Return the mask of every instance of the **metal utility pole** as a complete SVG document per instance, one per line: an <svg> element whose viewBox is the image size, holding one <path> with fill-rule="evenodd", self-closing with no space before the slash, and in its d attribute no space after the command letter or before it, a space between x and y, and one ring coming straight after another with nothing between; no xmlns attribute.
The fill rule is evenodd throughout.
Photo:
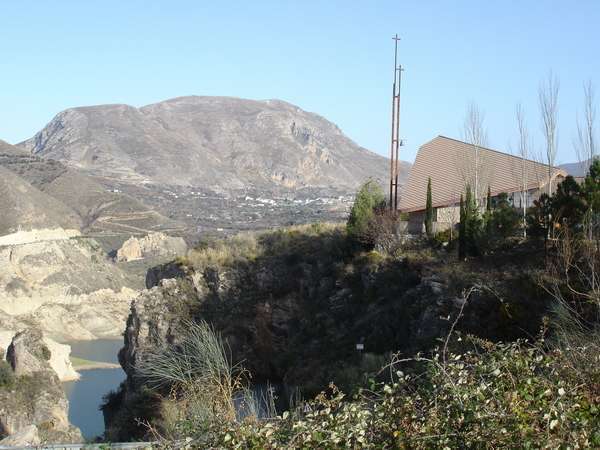
<svg viewBox="0 0 600 450"><path fill-rule="evenodd" d="M395 45L394 68L393 96L392 111L392 131L390 157L390 183L389 204L391 210L397 210L398 202L398 187L399 165L399 147L402 143L399 137L400 111L400 93L402 72L404 69L398 63L397 51L399 38L397 34L393 38Z"/></svg>

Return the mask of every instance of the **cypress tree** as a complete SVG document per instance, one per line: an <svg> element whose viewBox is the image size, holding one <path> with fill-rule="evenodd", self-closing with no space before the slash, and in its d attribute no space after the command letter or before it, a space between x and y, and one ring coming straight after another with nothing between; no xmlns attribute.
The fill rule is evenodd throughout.
<svg viewBox="0 0 600 450"><path fill-rule="evenodd" d="M461 193L460 200L460 211L459 234L459 238L458 247L459 259L464 259L466 255L466 231L465 216L466 216L463 196Z"/></svg>
<svg viewBox="0 0 600 450"><path fill-rule="evenodd" d="M478 246L481 228L481 222L477 206L477 203L472 194L471 187L468 185L466 189L464 212L465 249L465 253L476 256L479 252Z"/></svg>
<svg viewBox="0 0 600 450"><path fill-rule="evenodd" d="M427 187L426 207L425 216L425 227L427 236L431 238L433 225L433 215L432 198L431 183L431 179L429 176Z"/></svg>
<svg viewBox="0 0 600 450"><path fill-rule="evenodd" d="M486 234L488 239L491 239L493 231L493 221L492 208L491 189L488 184L487 198L486 207L485 220Z"/></svg>

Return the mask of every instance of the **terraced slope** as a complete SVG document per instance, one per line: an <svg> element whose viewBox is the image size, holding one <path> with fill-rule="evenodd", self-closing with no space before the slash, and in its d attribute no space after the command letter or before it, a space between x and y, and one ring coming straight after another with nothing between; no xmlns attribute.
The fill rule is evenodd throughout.
<svg viewBox="0 0 600 450"><path fill-rule="evenodd" d="M53 216L52 210L56 210L57 215L74 216L82 229L87 232L110 232L128 234L145 234L150 231L159 230L176 230L181 228L179 224L163 216L137 200L122 193L113 192L93 178L78 170L69 167L58 161L37 157L22 149L0 140L0 167L10 172L45 195L54 199L45 202L40 201L39 207L48 211L40 216ZM16 216L9 220L18 224L20 219ZM58 201L63 207L56 207Z"/></svg>

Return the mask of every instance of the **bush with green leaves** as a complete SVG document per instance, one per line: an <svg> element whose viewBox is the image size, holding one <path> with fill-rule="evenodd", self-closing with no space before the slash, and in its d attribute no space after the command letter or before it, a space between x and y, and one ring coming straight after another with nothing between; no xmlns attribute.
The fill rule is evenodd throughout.
<svg viewBox="0 0 600 450"><path fill-rule="evenodd" d="M596 158L592 163L585 178L581 184L569 175L558 185L554 194L550 197L546 194L542 194L538 200L534 201L534 206L529 209L527 219L529 233L533 236L543 236L547 237L551 229L569 228L573 231L580 232L584 226L583 222L591 217L596 223L600 221L598 213L600 212L600 159Z"/></svg>
<svg viewBox="0 0 600 450"><path fill-rule="evenodd" d="M197 446L239 449L301 448L306 449L346 449L414 448L419 449L469 448L561 448L566 445L576 448L600 447L600 384L583 383L563 352L547 349L543 341L531 345L522 341L509 344L494 344L472 338L461 344L471 349L460 353L450 353L443 350L428 358L418 356L409 360L396 359L385 370L390 373L390 381L363 392L354 399L348 399L334 385L311 401L270 421L222 422L193 436L193 441ZM596 364L595 370L598 375L600 366Z"/></svg>
<svg viewBox="0 0 600 450"><path fill-rule="evenodd" d="M490 215L492 237L498 237L503 239L513 235L516 231L519 225L521 219L518 212L509 201L507 193L499 193L494 202L495 203Z"/></svg>
<svg viewBox="0 0 600 450"><path fill-rule="evenodd" d="M466 256L477 256L480 252L483 224L479 211L477 201L473 196L471 188L467 184L464 200L461 194L460 209L459 238L459 258L462 259Z"/></svg>
<svg viewBox="0 0 600 450"><path fill-rule="evenodd" d="M374 244L371 242L364 242L371 240L370 236L369 229L377 211L385 208L385 200L383 192L378 183L374 180L370 179L361 186L358 191L347 222L347 235L358 242L369 244Z"/></svg>

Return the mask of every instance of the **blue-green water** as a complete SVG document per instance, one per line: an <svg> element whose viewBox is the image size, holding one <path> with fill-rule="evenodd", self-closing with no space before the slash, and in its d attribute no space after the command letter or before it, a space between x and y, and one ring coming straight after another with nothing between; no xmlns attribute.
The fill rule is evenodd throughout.
<svg viewBox="0 0 600 450"><path fill-rule="evenodd" d="M81 377L78 381L64 382L63 384L69 403L69 419L71 423L80 428L85 438L91 439L104 433L104 421L102 413L99 409L103 396L112 390L116 389L125 378L125 373L120 369L97 369L80 371ZM123 340L96 340L94 341L77 341L68 343L72 348L71 355L89 360L113 363L118 363L118 352L123 344Z"/></svg>

